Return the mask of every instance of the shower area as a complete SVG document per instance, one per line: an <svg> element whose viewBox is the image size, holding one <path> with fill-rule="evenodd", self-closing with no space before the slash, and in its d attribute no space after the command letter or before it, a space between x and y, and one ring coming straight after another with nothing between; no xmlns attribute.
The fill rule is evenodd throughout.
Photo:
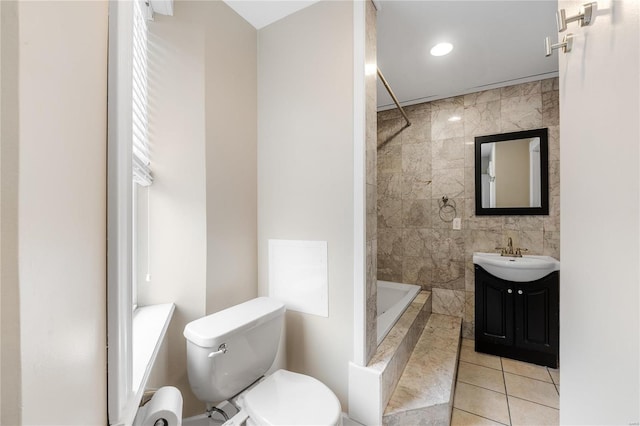
<svg viewBox="0 0 640 426"><path fill-rule="evenodd" d="M428 389L444 389L443 393L419 404L421 413L448 419L452 403L451 382L455 376L457 355L461 337L474 339L474 272L472 258L473 252L492 252L508 238L536 253L559 258L559 145L558 78L551 78L420 103L401 108L391 103L379 107L376 90L377 79L388 90L393 91L393 81L383 82L383 73L371 72L371 64L376 64L376 10L371 2L367 2L366 82L366 366L350 369L350 383L363 383L349 390L350 416L362 423L390 424L407 413L406 401ZM542 127L549 128L549 216L475 216L474 137L479 136ZM412 389L410 374L425 378L430 365L412 362L433 357L423 340L428 341L436 328L436 333L448 336L442 353L449 351L451 358L438 360L444 375L437 379L443 383L422 383ZM400 388L406 397L396 399L393 392ZM449 387L440 385L449 381Z"/></svg>
<svg viewBox="0 0 640 426"><path fill-rule="evenodd" d="M367 266L368 297L367 301L368 365L356 376L372 394L368 403L380 417L363 417L364 423L394 424L399 419L408 422L429 416L447 422L451 413L460 337L473 339L475 310L473 252L492 252L509 237L533 252L559 257L559 129L557 115L558 79L542 80L404 107L410 127L398 108L376 112L375 151L367 149L367 176L376 175L367 182ZM550 214L546 216L475 216L474 136L516 130L518 126L529 127L544 126L549 129L549 172ZM407 306L385 338L377 346L377 330L385 328L386 302L387 284L392 287L417 286L415 299L406 298L395 309ZM535 122L526 123L539 105L544 105ZM350 412L360 406L350 390ZM369 226L375 211L375 229ZM408 420L409 413L418 416Z"/></svg>

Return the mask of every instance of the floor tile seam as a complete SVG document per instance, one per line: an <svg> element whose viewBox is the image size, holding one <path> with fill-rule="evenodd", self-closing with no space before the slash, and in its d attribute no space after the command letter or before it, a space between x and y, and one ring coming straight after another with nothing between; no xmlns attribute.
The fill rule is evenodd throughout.
<svg viewBox="0 0 640 426"><path fill-rule="evenodd" d="M466 381L459 378L457 379L457 383L463 383L469 385L475 386L482 389L489 390L494 392L499 393L506 396L506 387L504 393L502 392L497 391L493 389Z"/></svg>
<svg viewBox="0 0 640 426"><path fill-rule="evenodd" d="M493 370L500 371L502 371L502 369L498 369L474 362L469 361L464 359L461 357L459 357L460 361L462 361L471 364L484 367L489 368Z"/></svg>
<svg viewBox="0 0 640 426"><path fill-rule="evenodd" d="M508 393L509 392L507 389L507 393L506 395L508 400L508 397L511 397L530 402L536 404L551 408L558 409L560 409L559 408L536 401L529 399L526 398L522 396L513 395Z"/></svg>
<svg viewBox="0 0 640 426"><path fill-rule="evenodd" d="M544 367L544 368L547 373L547 374L551 380L551 384L552 382L555 386L555 382L552 375L551 374L548 368L549 367Z"/></svg>
<svg viewBox="0 0 640 426"><path fill-rule="evenodd" d="M496 422L500 424L506 424L501 421L494 418L487 417L473 412L462 409L459 407L455 405L455 397L454 399L454 403L452 404L452 408L453 408L473 414L480 417L485 418L494 422ZM494 391L488 390L495 393L504 396L506 400L506 395ZM509 424L507 425L511 425L511 419L509 415ZM509 410L508 403L508 401L505 401L507 405L507 410ZM480 387L473 385L472 385L471 386L478 388Z"/></svg>
<svg viewBox="0 0 640 426"><path fill-rule="evenodd" d="M557 384L556 382L552 375L549 373L550 377L551 375L552 383L555 385L559 385L559 383L560 385L559 380Z"/></svg>
<svg viewBox="0 0 640 426"><path fill-rule="evenodd" d="M520 374L514 373L507 371L503 370L504 373L529 379L539 381L537 382L545 383L553 385L555 385L555 383L542 380L527 376Z"/></svg>
<svg viewBox="0 0 640 426"><path fill-rule="evenodd" d="M492 367L490 367L483 365L474 363L466 360L461 359L460 358L459 363L463 362L470 365L482 367L490 369L496 371L502 371L501 369L497 369Z"/></svg>
<svg viewBox="0 0 640 426"><path fill-rule="evenodd" d="M481 389L490 391L495 393L506 397L507 395L506 393L502 393L491 389L485 388L481 386L465 382L461 382L463 383L470 386ZM457 381L460 383L460 380Z"/></svg>
<svg viewBox="0 0 640 426"><path fill-rule="evenodd" d="M510 425L514 423L511 417L511 408L509 404L509 397L508 399L506 380L503 363L503 359L501 358L500 357L500 362L502 373L503 380L503 384L505 388L505 396L507 400L507 408L509 417L509 421Z"/></svg>
<svg viewBox="0 0 640 426"><path fill-rule="evenodd" d="M507 400L510 398L512 398L528 402L538 405L548 408L550 408L559 411L559 408L554 407L535 401L530 400L525 398L507 394Z"/></svg>
<svg viewBox="0 0 640 426"><path fill-rule="evenodd" d="M501 422L487 417L473 412L456 407L453 407L454 409L465 412L472 415L483 418L490 421L501 424L507 426L511 426Z"/></svg>

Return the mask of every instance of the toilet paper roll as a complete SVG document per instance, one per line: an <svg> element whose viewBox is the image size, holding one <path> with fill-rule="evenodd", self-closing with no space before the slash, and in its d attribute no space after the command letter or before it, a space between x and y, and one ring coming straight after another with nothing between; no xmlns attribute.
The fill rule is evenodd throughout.
<svg viewBox="0 0 640 426"><path fill-rule="evenodd" d="M182 415L183 399L181 393L177 388L170 386L166 386L157 390L146 406L146 411L143 419L142 426L181 426L182 422Z"/></svg>

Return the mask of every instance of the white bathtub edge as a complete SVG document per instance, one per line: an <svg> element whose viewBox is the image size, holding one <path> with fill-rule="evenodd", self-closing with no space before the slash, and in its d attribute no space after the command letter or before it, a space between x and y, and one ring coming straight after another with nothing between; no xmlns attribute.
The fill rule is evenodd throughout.
<svg viewBox="0 0 640 426"><path fill-rule="evenodd" d="M399 302L394 305L383 314L377 317L377 344L379 345L393 327L397 321L421 290L421 286L416 285L383 281L377 281L379 287L395 288L406 291L408 292Z"/></svg>

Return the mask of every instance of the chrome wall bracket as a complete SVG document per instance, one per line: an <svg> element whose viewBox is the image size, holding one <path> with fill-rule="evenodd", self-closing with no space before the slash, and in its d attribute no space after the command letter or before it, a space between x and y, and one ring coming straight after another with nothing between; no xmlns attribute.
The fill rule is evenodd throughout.
<svg viewBox="0 0 640 426"><path fill-rule="evenodd" d="M594 11L597 7L597 3L595 1L590 3L585 3L581 8L577 14L573 16L567 17L565 9L561 9L556 13L557 25L559 32L564 32L567 28L567 23L578 21L580 27L587 26L592 22L594 15Z"/></svg>
<svg viewBox="0 0 640 426"><path fill-rule="evenodd" d="M552 55L553 50L562 49L563 53L567 53L572 50L573 40L573 34L569 33L564 36L562 43L551 44L550 38L548 37L545 38L545 56L548 57Z"/></svg>

